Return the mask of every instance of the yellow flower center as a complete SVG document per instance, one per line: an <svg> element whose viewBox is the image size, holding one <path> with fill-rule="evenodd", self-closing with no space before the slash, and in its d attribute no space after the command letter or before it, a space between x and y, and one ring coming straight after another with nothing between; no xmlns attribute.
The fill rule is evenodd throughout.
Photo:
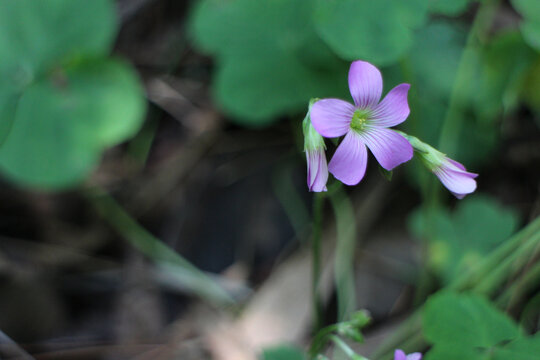
<svg viewBox="0 0 540 360"><path fill-rule="evenodd" d="M360 131L364 130L366 124L368 119L369 114L370 113L364 110L357 109L354 113L352 118L350 127L354 130L356 131Z"/></svg>

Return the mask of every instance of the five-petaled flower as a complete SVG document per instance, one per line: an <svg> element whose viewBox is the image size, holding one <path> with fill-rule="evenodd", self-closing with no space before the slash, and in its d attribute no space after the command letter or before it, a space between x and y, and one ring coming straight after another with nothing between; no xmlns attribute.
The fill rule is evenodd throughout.
<svg viewBox="0 0 540 360"><path fill-rule="evenodd" d="M421 360L422 358L422 354L417 352L406 355L404 351L400 349L396 349L394 355L394 360Z"/></svg>
<svg viewBox="0 0 540 360"><path fill-rule="evenodd" d="M377 68L368 62L356 61L351 64L348 79L350 91L355 105L339 99L323 99L314 103L311 110L311 121L316 131L324 137L333 138L345 135L328 166L329 171L338 179L349 186L359 184L365 173L367 162L367 146L384 169L390 170L400 164L410 160L413 155L413 149L411 145L403 136L388 128L399 124L406 120L410 112L407 99L410 84L401 84L392 89L380 103L383 84L381 74Z"/></svg>

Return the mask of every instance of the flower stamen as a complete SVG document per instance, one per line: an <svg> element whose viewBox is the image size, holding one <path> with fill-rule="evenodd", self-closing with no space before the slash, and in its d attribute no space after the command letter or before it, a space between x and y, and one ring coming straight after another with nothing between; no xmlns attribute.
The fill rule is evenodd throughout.
<svg viewBox="0 0 540 360"><path fill-rule="evenodd" d="M369 113L367 111L358 109L354 112L351 122L350 127L357 132L362 131L366 128L365 127Z"/></svg>

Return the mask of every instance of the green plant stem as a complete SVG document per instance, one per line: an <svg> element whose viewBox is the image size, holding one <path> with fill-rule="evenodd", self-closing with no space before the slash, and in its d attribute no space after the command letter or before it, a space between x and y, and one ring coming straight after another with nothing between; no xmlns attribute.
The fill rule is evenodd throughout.
<svg viewBox="0 0 540 360"><path fill-rule="evenodd" d="M519 300L536 286L537 286L540 280L540 262L538 262L529 269L528 269L524 275L516 281L511 284L498 298L496 303L501 307L512 308ZM540 243L540 236L539 241Z"/></svg>
<svg viewBox="0 0 540 360"><path fill-rule="evenodd" d="M322 327L323 321L323 311L322 300L319 292L319 288L321 273L321 249L322 227L322 223L324 200L324 193L315 193L313 207L313 221L312 244L312 293L314 316L314 332L316 333Z"/></svg>
<svg viewBox="0 0 540 360"><path fill-rule="evenodd" d="M459 135L465 119L461 114L461 110L463 106L464 95L469 93L467 90L470 85L470 79L474 77L474 67L477 48L481 46L485 42L498 7L500 0L484 0L481 4L477 12L466 42L466 46L461 57L452 91L450 97L448 110L445 117L440 134L438 146L441 151L451 154L454 154L459 142Z"/></svg>
<svg viewBox="0 0 540 360"><path fill-rule="evenodd" d="M503 263L507 262L509 257L513 259L517 256L515 253L520 247L529 242L534 244L534 240L533 238L540 230L540 217L538 217L519 232L506 241L498 247L487 257L474 268L460 276L453 282L449 285L449 289L461 291L472 287L481 282ZM503 271L500 275L504 275Z"/></svg>
<svg viewBox="0 0 540 360"><path fill-rule="evenodd" d="M353 312L356 304L355 295L354 268L355 249L357 240L356 221L353 206L346 193L340 183L336 182L329 190L330 200L335 215L337 227L337 241L334 265L334 269L338 304L338 322L345 321Z"/></svg>
<svg viewBox="0 0 540 360"><path fill-rule="evenodd" d="M366 358L357 354L341 339L337 336L336 335L332 335L329 337L335 345L347 355L350 359L357 360L367 360Z"/></svg>
<svg viewBox="0 0 540 360"><path fill-rule="evenodd" d="M87 198L101 216L105 220L134 247L152 260L163 270L176 277L187 288L204 299L218 305L233 305L234 301L227 292L213 280L173 250L142 227L110 196L103 189L95 188L96 189L87 190L85 194Z"/></svg>

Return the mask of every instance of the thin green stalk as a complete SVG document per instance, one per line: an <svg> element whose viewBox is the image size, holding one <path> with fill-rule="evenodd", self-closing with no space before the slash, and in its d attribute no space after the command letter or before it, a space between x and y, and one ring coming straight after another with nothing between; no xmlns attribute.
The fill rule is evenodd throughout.
<svg viewBox="0 0 540 360"><path fill-rule="evenodd" d="M334 267L338 305L338 321L343 321L349 318L355 309L356 302L355 297L354 266L355 250L357 238L356 227L356 221L353 206L350 200L340 184L335 182L330 190L330 201L334 211L337 227L337 241Z"/></svg>
<svg viewBox="0 0 540 360"><path fill-rule="evenodd" d="M482 281L510 257L516 257L515 252L526 243L533 243L534 241L533 237L540 231L540 217L538 217L529 224L526 227L499 246L487 257L474 268L460 276L453 282L449 286L450 289L461 291L471 287Z"/></svg>
<svg viewBox="0 0 540 360"><path fill-rule="evenodd" d="M314 316L314 332L316 332L323 326L323 311L322 300L319 291L319 286L321 274L321 246L322 224L324 197L324 193L316 193L314 197L313 210L313 222L312 245L312 293Z"/></svg>
<svg viewBox="0 0 540 360"><path fill-rule="evenodd" d="M510 256L508 257L497 266L475 287L475 291L488 296L492 295L505 280L514 276L516 270L522 269L530 259L530 254L540 242L540 233L532 236L529 241L520 246L518 250Z"/></svg>
<svg viewBox="0 0 540 360"><path fill-rule="evenodd" d="M526 294L537 286L540 280L540 262L538 262L530 269L518 280L508 287L501 295L497 300L497 304L501 307L511 308Z"/></svg>
<svg viewBox="0 0 540 360"><path fill-rule="evenodd" d="M461 114L461 110L463 106L464 94L468 93L467 89L470 85L470 79L474 77L474 66L477 48L481 46L485 42L498 7L500 0L485 0L481 4L477 12L466 42L466 46L461 57L452 91L450 97L448 110L445 117L440 134L438 146L443 152L450 154L454 154L459 142L459 135L465 119Z"/></svg>
<svg viewBox="0 0 540 360"><path fill-rule="evenodd" d="M187 288L204 299L216 304L217 305L233 305L234 301L227 292L223 289L213 280L141 226L110 196L104 190L96 188L86 192L86 197L102 217L106 221L134 247L153 261L163 270L176 277Z"/></svg>
<svg viewBox="0 0 540 360"><path fill-rule="evenodd" d="M337 336L335 335L331 335L330 338L335 345L347 355L350 359L357 360L369 360L364 357L360 355L355 353L344 341Z"/></svg>

